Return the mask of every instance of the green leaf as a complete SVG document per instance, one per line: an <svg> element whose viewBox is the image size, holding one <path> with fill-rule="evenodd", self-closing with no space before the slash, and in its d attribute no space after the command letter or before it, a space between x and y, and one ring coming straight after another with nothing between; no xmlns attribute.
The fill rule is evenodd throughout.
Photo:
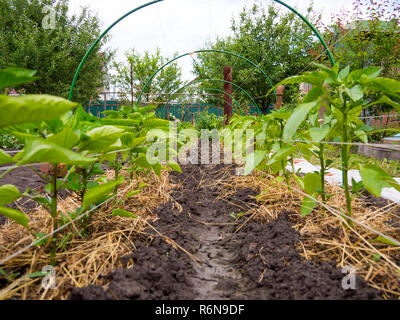
<svg viewBox="0 0 400 320"><path fill-rule="evenodd" d="M364 188L364 186L363 181L356 182L354 178L352 178L352 192L355 194L359 193L358 192Z"/></svg>
<svg viewBox="0 0 400 320"><path fill-rule="evenodd" d="M321 182L320 175L317 173L307 173L304 178L304 187L307 194L312 195L318 193L318 192L321 188Z"/></svg>
<svg viewBox="0 0 400 320"><path fill-rule="evenodd" d="M162 165L158 162L154 164L153 163L152 168L156 174L156 175L160 177L161 173L162 166L160 166Z"/></svg>
<svg viewBox="0 0 400 320"><path fill-rule="evenodd" d="M177 163L173 161L169 161L168 164L168 166L172 169L177 172L182 173L182 171L181 167Z"/></svg>
<svg viewBox="0 0 400 320"><path fill-rule="evenodd" d="M375 165L365 165L360 168L360 172L365 188L372 194L377 197L380 197L383 188L390 188L392 187L399 191L400 191L400 185L388 174L381 168Z"/></svg>
<svg viewBox="0 0 400 320"><path fill-rule="evenodd" d="M330 76L332 80L336 81L338 77L338 72L337 74L338 69L336 65L336 68L335 66L331 68L326 66L322 64L317 63L313 63L315 66L326 72Z"/></svg>
<svg viewBox="0 0 400 320"><path fill-rule="evenodd" d="M0 165L2 165L9 164L13 162L13 158L7 153L2 150L0 150Z"/></svg>
<svg viewBox="0 0 400 320"><path fill-rule="evenodd" d="M46 234L42 232L40 232L35 234L36 238L36 241L41 239L42 239L41 241L37 242L36 242L36 246L39 247L46 244L48 240L49 239L45 238L46 236ZM45 239L43 239L44 237Z"/></svg>
<svg viewBox="0 0 400 320"><path fill-rule="evenodd" d="M133 147L141 145L145 143L146 141L146 137L144 136L145 137L140 137L133 139L131 143L130 144L131 147Z"/></svg>
<svg viewBox="0 0 400 320"><path fill-rule="evenodd" d="M359 85L357 85L350 89L348 88L346 88L346 91L347 93L354 102L361 100L364 96L364 93L362 87Z"/></svg>
<svg viewBox="0 0 400 320"><path fill-rule="evenodd" d="M347 66L339 72L338 76L338 80L340 81L344 81L346 79L350 72L350 65Z"/></svg>
<svg viewBox="0 0 400 320"><path fill-rule="evenodd" d="M103 127L96 128L86 133L88 139L80 145L79 150L97 151L103 151L117 142L121 135L123 134L124 130L118 128L113 126L101 126Z"/></svg>
<svg viewBox="0 0 400 320"><path fill-rule="evenodd" d="M375 90L376 91L381 91L385 92L389 94L398 96L400 92L400 81L388 78L383 78L379 78L373 79L367 82L368 88L371 89L371 88Z"/></svg>
<svg viewBox="0 0 400 320"><path fill-rule="evenodd" d="M360 129L356 130L354 131L356 132L354 132L357 137L365 143L367 144L368 142L368 137L365 131L364 131Z"/></svg>
<svg viewBox="0 0 400 320"><path fill-rule="evenodd" d="M137 217L136 215L128 211L120 209L114 209L112 215L113 216L118 216L123 217L132 218L136 219Z"/></svg>
<svg viewBox="0 0 400 320"><path fill-rule="evenodd" d="M246 163L244 173L244 175L247 175L253 172L254 169L262 162L266 155L267 151L265 150L256 150L252 153L247 155L246 158Z"/></svg>
<svg viewBox="0 0 400 320"><path fill-rule="evenodd" d="M0 214L14 221L29 230L29 224L28 226L29 220L25 214L17 210L9 208L4 207L0 207Z"/></svg>
<svg viewBox="0 0 400 320"><path fill-rule="evenodd" d="M283 160L287 160L286 158L290 155L291 155L298 150L298 146L294 145L296 146L285 145L277 151L277 152L273 157L273 158L269 160L268 165L272 165L276 162L285 159Z"/></svg>
<svg viewBox="0 0 400 320"><path fill-rule="evenodd" d="M399 243L397 242L395 242L387 238L380 236L377 237L377 238L372 241L377 242L379 242L394 246L399 246Z"/></svg>
<svg viewBox="0 0 400 320"><path fill-rule="evenodd" d="M42 205L47 206L51 206L51 199L49 198L43 197L37 196L39 197L35 197L31 200L33 200ZM81 189L76 190L78 191Z"/></svg>
<svg viewBox="0 0 400 320"><path fill-rule="evenodd" d="M303 104L319 100L324 96L325 92L322 86L314 86L307 94L305 98L303 100Z"/></svg>
<svg viewBox="0 0 400 320"><path fill-rule="evenodd" d="M19 124L50 120L55 119L76 107L78 105L62 98L46 95L28 95L20 97L0 96L0 128Z"/></svg>
<svg viewBox="0 0 400 320"><path fill-rule="evenodd" d="M73 129L69 127L65 127L61 132L53 136L48 137L46 140L59 146L64 148L71 149L76 146L80 139L80 136Z"/></svg>
<svg viewBox="0 0 400 320"><path fill-rule="evenodd" d="M287 122L284 129L283 138L285 141L289 140L293 137L301 123L305 120L308 114L317 104L318 103L314 101L314 102L307 103L305 104L301 104L295 109L290 117Z"/></svg>
<svg viewBox="0 0 400 320"><path fill-rule="evenodd" d="M170 122L168 120L158 119L147 119L149 120L145 120L143 124L144 124L144 127L149 128L154 128L169 127Z"/></svg>
<svg viewBox="0 0 400 320"><path fill-rule="evenodd" d="M303 200L302 205L300 211L301 216L304 217L312 213L312 212L318 204L318 202L309 198L306 195Z"/></svg>
<svg viewBox="0 0 400 320"><path fill-rule="evenodd" d="M115 188L124 182L124 178L120 176L120 179L113 181L108 182L104 184L99 185L92 188L85 194L82 205L84 209L87 209L92 205L96 204L101 201L105 199L110 193L114 191Z"/></svg>
<svg viewBox="0 0 400 320"><path fill-rule="evenodd" d="M26 142L23 156L18 165L33 163L47 163L58 164L60 163L76 165L83 165L97 161L95 158L86 157L74 152L70 150L48 142L45 140L35 139L37 140L27 140Z"/></svg>
<svg viewBox="0 0 400 320"><path fill-rule="evenodd" d="M327 74L326 73L316 72L307 72L302 75L298 75L287 78L275 85L267 94L267 95L271 94L274 90L276 90L278 86L286 84L293 84L306 83L314 85L321 85L327 76Z"/></svg>
<svg viewBox="0 0 400 320"><path fill-rule="evenodd" d="M137 120L123 119L109 119L105 118L107 119L102 119L101 118L100 123L104 125L117 126L122 126L129 127L134 126L139 124L141 123Z"/></svg>
<svg viewBox="0 0 400 320"><path fill-rule="evenodd" d="M49 271L47 272L38 272L32 273L28 275L31 279L44 277L48 275L49 275L50 272Z"/></svg>
<svg viewBox="0 0 400 320"><path fill-rule="evenodd" d="M363 76L364 76L366 80L374 79L375 78L380 74L383 69L379 67L376 67L372 66L367 68L352 71L348 77L348 80L351 81L357 81Z"/></svg>
<svg viewBox="0 0 400 320"><path fill-rule="evenodd" d="M396 102L393 101L393 100L386 96L382 96L379 100L380 101L374 104L380 103L384 103L390 105L395 108L399 113L400 111L400 104Z"/></svg>
<svg viewBox="0 0 400 320"><path fill-rule="evenodd" d="M147 160L147 158L145 154L141 154L138 158L134 160L135 164L140 167L143 168L147 169L151 169L152 167L152 166Z"/></svg>
<svg viewBox="0 0 400 320"><path fill-rule="evenodd" d="M328 134L330 130L330 129L329 125L324 125L320 128L316 127L311 128L309 131L312 141L320 142L321 141L325 139L325 138Z"/></svg>
<svg viewBox="0 0 400 320"><path fill-rule="evenodd" d="M2 185L4 186L0 186L0 206L3 206L11 203L22 197L22 195L17 188L13 185Z"/></svg>
<svg viewBox="0 0 400 320"><path fill-rule="evenodd" d="M141 193L141 190L135 190L128 192L126 196L127 200L128 199L137 194Z"/></svg>
<svg viewBox="0 0 400 320"><path fill-rule="evenodd" d="M321 190L321 182L320 175L317 173L309 173L307 174L306 174L303 180L304 188L306 193L316 199L320 190ZM309 215L314 209L318 204L319 202L309 198L309 197L305 196L301 208L301 214L303 217Z"/></svg>
<svg viewBox="0 0 400 320"><path fill-rule="evenodd" d="M34 81L38 78L36 76L35 78L36 71L26 70L28 69L16 68L6 68L8 69L4 69L0 70L0 89L9 88L22 84L29 83Z"/></svg>

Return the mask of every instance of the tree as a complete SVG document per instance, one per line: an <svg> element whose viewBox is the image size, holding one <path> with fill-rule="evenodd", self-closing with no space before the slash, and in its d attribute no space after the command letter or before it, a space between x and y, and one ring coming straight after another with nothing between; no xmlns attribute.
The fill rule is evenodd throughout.
<svg viewBox="0 0 400 320"><path fill-rule="evenodd" d="M374 1L366 0L353 0L353 12L344 10L332 15L331 21L330 25L326 26L324 36L330 46L336 60L343 65L352 64L352 68L363 68L372 65L383 67L383 76L395 78L400 78L399 72L400 64L400 0L378 0ZM321 51L321 47L311 53L317 55Z"/></svg>
<svg viewBox="0 0 400 320"><path fill-rule="evenodd" d="M231 27L233 35L223 38L219 38L214 42L205 44L206 49L216 49L234 52L251 60L264 70L274 84L289 76L299 73L309 66L312 60L308 50L313 47L316 40L310 28L299 18L293 13L284 8L279 8L274 4L267 5L255 4L251 7L244 7L239 17L233 18ZM258 105L264 112L269 105L276 102L274 95L265 96L271 87L266 78L255 68L247 62L237 58L216 53L211 58L209 54L198 54L193 64L196 74L202 78L222 78L223 67L229 65L233 67L233 81L251 94L255 99ZM287 103L297 102L299 90L297 86L288 85L283 101ZM249 104L252 102L243 94L235 91L235 97ZM310 6L307 11L307 18L316 17ZM219 85L206 83L207 86L213 85L215 87Z"/></svg>
<svg viewBox="0 0 400 320"><path fill-rule="evenodd" d="M146 50L143 55L132 49L125 53L126 62L114 62L114 67L116 74L113 78L113 82L119 90L121 94L126 97L132 95L137 98L147 82L154 73L163 65L171 59L161 55L159 47L153 54ZM182 85L182 73L181 69L177 63L173 62L161 70L151 82L145 90L141 101L147 103L164 101L166 96L161 94L167 93L171 93L177 89Z"/></svg>
<svg viewBox="0 0 400 320"><path fill-rule="evenodd" d="M336 61L342 65L350 65L354 69L360 69L372 66L378 66L383 68L383 76L395 79L400 79L400 0L354 0L352 11L348 10L343 10L332 15L330 26L325 26L324 36L328 43ZM391 110L392 106L385 104L380 104L368 109L369 114L377 114ZM321 46L315 49L309 52L317 58L320 58ZM327 64L329 63L323 56L318 62ZM374 100L375 96L370 96L370 100ZM367 109L362 115L366 115Z"/></svg>
<svg viewBox="0 0 400 320"><path fill-rule="evenodd" d="M22 86L25 92L34 94L41 93L67 97L76 70L85 53L100 34L101 26L99 19L86 8L82 8L82 12L78 15L68 15L68 0L0 0L0 67L21 67L37 71L38 80L31 84ZM96 96L103 86L107 71L107 67L112 55L109 49L103 49L107 39L96 47L89 57L82 69L77 82L73 98L77 102L86 103L92 96ZM54 28L48 28L43 24L51 13L55 13Z"/></svg>

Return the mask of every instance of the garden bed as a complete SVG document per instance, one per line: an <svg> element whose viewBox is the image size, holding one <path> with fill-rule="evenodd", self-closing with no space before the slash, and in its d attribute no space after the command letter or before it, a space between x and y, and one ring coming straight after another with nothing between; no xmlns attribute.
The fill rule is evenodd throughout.
<svg viewBox="0 0 400 320"><path fill-rule="evenodd" d="M0 290L0 298L33 299L115 300L200 299L230 300L235 299L390 299L399 297L399 276L383 256L399 264L400 259L399 250L383 244L375 244L374 248L383 257L377 257L373 250L362 242L361 237L371 240L374 236L357 228L358 235L344 227L342 220L318 209L304 219L298 214L302 199L276 180L274 176L259 172L249 176L236 176L236 165L184 165L181 173L164 171L160 179L154 175L139 177L130 184L124 184L121 196L112 204L105 206L91 219L88 238L82 239L78 237L71 239L68 250L57 255L57 290L42 291L39 279L15 281L14 287L3 286ZM400 218L398 204L366 194L355 201L354 217L398 239ZM39 249L32 249L17 260L10 261L5 269L18 271L22 274L38 271L48 262L48 256ZM30 241L21 226L11 225L1 231L0 244L11 253ZM341 285L345 275L341 267L353 265L357 269L356 290L344 290ZM342 207L345 199L341 188L330 186L327 191L334 196L328 201L331 206ZM46 212L37 208L30 213L35 225L50 227ZM115 204L138 215L137 220L109 216ZM124 195L141 183L150 184L141 193L128 200ZM79 206L73 195L60 202L63 210ZM114 176L110 170L107 175Z"/></svg>
<svg viewBox="0 0 400 320"><path fill-rule="evenodd" d="M188 165L182 167L183 173L172 173L170 177L177 186L172 193L171 201L162 205L155 210L159 218L145 230L146 235L141 238L132 254L123 258L125 267L114 271L105 277L103 285L73 289L70 298L87 300L106 299L218 299L380 299L383 295L377 290L371 287L358 275L356 290L343 290L342 285L343 274L334 261L314 262L303 257L298 243L304 238L294 227L299 215L294 211L288 212L283 209L266 223L262 224L253 219L260 206L255 199L259 191L243 187L232 187L238 179L235 175L235 167L219 165Z"/></svg>

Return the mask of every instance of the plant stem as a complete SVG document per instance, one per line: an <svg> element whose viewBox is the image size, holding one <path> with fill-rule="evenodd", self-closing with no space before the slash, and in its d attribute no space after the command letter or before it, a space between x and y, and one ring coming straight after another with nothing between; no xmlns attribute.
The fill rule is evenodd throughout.
<svg viewBox="0 0 400 320"><path fill-rule="evenodd" d="M4 173L0 175L0 179L1 179L16 169L18 167L14 166L16 167L12 167L6 171Z"/></svg>
<svg viewBox="0 0 400 320"><path fill-rule="evenodd" d="M282 168L286 181L288 188L288 189L291 193L292 191L290 184L290 179L287 171L285 165L285 161L283 160L281 160L281 164ZM280 140L279 144L281 149L283 144L282 142L284 130L283 120L279 120L280 128Z"/></svg>
<svg viewBox="0 0 400 320"><path fill-rule="evenodd" d="M291 156L290 161L292 169L293 175L297 174L296 173L295 169L293 156Z"/></svg>
<svg viewBox="0 0 400 320"><path fill-rule="evenodd" d="M292 192L292 189L290 183L290 178L288 173L285 167L285 164L284 160L281 160L281 163L283 171L286 181L288 188L289 191Z"/></svg>
<svg viewBox="0 0 400 320"><path fill-rule="evenodd" d="M52 185L51 206L51 215L53 219L53 231L57 229L58 228L58 224L57 217L58 216L57 205L58 190L57 181L57 170L58 166L56 163L54 166L53 164L52 181ZM55 266L56 260L57 242L52 240L53 236L49 241L51 241L50 246L50 265Z"/></svg>
<svg viewBox="0 0 400 320"><path fill-rule="evenodd" d="M133 162L134 158L132 153L130 156L130 163L129 161L131 171L130 174L130 182L132 182L134 175L133 168L134 164L134 160Z"/></svg>
<svg viewBox="0 0 400 320"><path fill-rule="evenodd" d="M352 215L352 201L350 192L349 187L348 179L349 159L349 145L346 144L341 146L342 156L342 169L343 177L342 175L343 184L345 192L347 209L347 214L350 218ZM347 121L348 115L347 117L346 102L344 108L342 112L343 116L343 129L342 127L343 142L348 142L348 134ZM351 227L353 227L352 222L349 218L347 222L348 222Z"/></svg>
<svg viewBox="0 0 400 320"><path fill-rule="evenodd" d="M321 170L320 168L321 187L321 195L322 201L325 205L326 203L325 184L325 162L324 155L325 147L323 143L320 143L319 148L319 155Z"/></svg>
<svg viewBox="0 0 400 320"><path fill-rule="evenodd" d="M119 162L119 155L117 152L114 162L114 170L115 174L114 178L116 182L117 181L119 177L120 169L121 171L121 166ZM115 192L117 195L118 191L118 184L115 188Z"/></svg>

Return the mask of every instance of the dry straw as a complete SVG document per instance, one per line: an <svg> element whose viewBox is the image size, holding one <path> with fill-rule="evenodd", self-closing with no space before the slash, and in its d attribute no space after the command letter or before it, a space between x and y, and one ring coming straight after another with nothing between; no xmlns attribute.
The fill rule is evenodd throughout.
<svg viewBox="0 0 400 320"><path fill-rule="evenodd" d="M55 290L42 290L41 279L30 279L27 275L35 272L39 272L48 264L49 255L40 248L35 247L6 263L2 268L6 270L19 270L24 274L0 291L0 300L8 299L12 297L19 299L67 299L71 287L82 287L90 285L106 285L105 276L110 272L122 266L120 257L131 254L135 247L134 241L140 235L147 236L144 232L150 220L156 218L152 211L161 204L170 200L169 193L174 186L169 183L168 172L163 171L160 178L153 174L138 177L130 183L126 183L122 186L118 197L101 207L93 216L90 222L88 238L79 237L74 224L60 236L70 233L71 238L67 248L59 251L56 257L57 263L55 268L57 281ZM33 237L23 228L16 224L11 223L5 226L0 227L0 260L19 250L33 241ZM39 207L29 213L31 229L35 232L51 232L51 220L47 212ZM74 195L64 199L59 199L59 210L64 213L73 212L81 205ZM112 210L119 205L125 210L131 211L140 218L134 219L111 216ZM149 185L138 194L126 200L126 194L130 191L138 189L139 185L144 183ZM112 178L114 172L110 171L106 173Z"/></svg>
<svg viewBox="0 0 400 320"><path fill-rule="evenodd" d="M290 192L287 186L276 180L275 176L262 173L256 173L249 176L236 176L227 181L220 182L220 187L223 191L220 198L226 199L239 188L247 188L251 186L261 194L257 197L258 206L250 210L246 213L247 218L243 224L239 226L238 231L250 220L254 219L262 223L267 223L275 219L284 211L289 212L295 229L300 232L301 238L298 244L298 250L305 259L319 262L332 260L337 262L338 267L351 266L355 267L359 275L363 277L371 286L381 290L385 298L400 298L400 247L393 246L380 242L376 242L377 235L357 224L353 230L346 226L343 219L320 207L316 208L312 214L304 218L299 213L303 197L295 192ZM370 229L374 229L399 241L400 237L400 208L398 204L389 201L369 197L355 199L353 206L353 218ZM329 185L327 191L332 197L327 203L330 208L345 212L346 204L343 188ZM292 190L298 188L296 181L291 180Z"/></svg>

